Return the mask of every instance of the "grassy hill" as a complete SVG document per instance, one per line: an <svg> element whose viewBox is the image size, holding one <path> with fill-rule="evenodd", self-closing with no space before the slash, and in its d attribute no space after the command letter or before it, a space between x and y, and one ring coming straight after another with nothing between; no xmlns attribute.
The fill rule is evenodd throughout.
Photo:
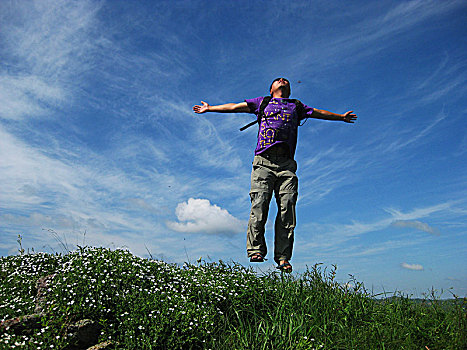
<svg viewBox="0 0 467 350"><path fill-rule="evenodd" d="M99 324L99 341L108 341L109 348L130 349L374 349L467 349L466 328L466 300L458 300L448 306L436 300L416 302L402 296L379 301L369 296L361 283L355 282L353 287L343 286L335 281L335 268L327 269L318 264L297 277L274 272L260 277L250 269L235 263L211 263L201 262L181 266L134 256L129 251L87 247L65 254L25 254L0 258L0 321L35 313L37 285L39 277L50 276L50 283L45 292L41 314L34 331L27 335L16 334L6 327L0 327L0 348L10 349L14 347L36 349L73 348L73 339L69 337L69 325L78 320L89 319Z"/></svg>

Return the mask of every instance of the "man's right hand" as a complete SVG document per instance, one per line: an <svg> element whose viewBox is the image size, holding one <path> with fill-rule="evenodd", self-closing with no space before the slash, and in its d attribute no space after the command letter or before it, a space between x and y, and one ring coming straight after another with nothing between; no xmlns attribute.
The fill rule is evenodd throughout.
<svg viewBox="0 0 467 350"><path fill-rule="evenodd" d="M210 106L209 104L203 101L201 101L202 105L197 105L193 106L193 110L194 112L199 114L204 113L208 111Z"/></svg>
<svg viewBox="0 0 467 350"><path fill-rule="evenodd" d="M251 112L246 102L236 103L229 103L220 105L216 105L212 106L205 102L201 101L202 105L197 105L193 106L193 111L199 114L207 112L230 113L246 113Z"/></svg>

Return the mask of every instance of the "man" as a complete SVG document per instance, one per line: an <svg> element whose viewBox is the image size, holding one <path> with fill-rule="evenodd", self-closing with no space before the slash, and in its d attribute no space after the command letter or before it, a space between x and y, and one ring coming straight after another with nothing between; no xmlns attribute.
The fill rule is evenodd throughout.
<svg viewBox="0 0 467 350"><path fill-rule="evenodd" d="M195 105L193 109L195 113L215 112L224 113L253 113L257 115L259 124L258 138L251 176L251 209L247 233L247 252L251 262L263 262L267 253L267 249L264 235L270 201L274 192L278 208L275 224L275 235L274 260L278 264L277 268L285 272L292 272L291 260L296 222L295 209L298 193L298 179L295 173L297 168L294 158L297 140L297 133L300 121L306 118L311 118L340 121L353 124L357 117L351 110L342 115L309 107L289 98L291 91L290 82L284 78L276 78L270 86L270 101L266 100L267 105L262 107L263 97L248 99L240 103L234 103L212 106L202 100L200 105Z"/></svg>

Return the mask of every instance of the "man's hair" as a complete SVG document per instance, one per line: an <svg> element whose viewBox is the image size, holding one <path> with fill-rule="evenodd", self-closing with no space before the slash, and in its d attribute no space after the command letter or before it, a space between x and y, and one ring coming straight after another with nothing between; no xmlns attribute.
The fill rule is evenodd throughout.
<svg viewBox="0 0 467 350"><path fill-rule="evenodd" d="M288 96L285 97L290 97L291 93L291 89L290 82L289 80L283 77L279 77L279 78L274 79L271 84L269 90L270 92L272 88L273 83L281 79L285 80L289 83L288 86L289 87L288 90ZM271 95L272 97L272 94Z"/></svg>

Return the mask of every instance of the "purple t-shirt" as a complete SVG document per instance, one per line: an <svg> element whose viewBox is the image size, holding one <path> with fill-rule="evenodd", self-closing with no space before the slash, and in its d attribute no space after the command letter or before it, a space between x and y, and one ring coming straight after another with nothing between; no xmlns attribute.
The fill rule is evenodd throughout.
<svg viewBox="0 0 467 350"><path fill-rule="evenodd" d="M259 128L257 145L255 151L255 155L260 154L273 145L284 143L288 145L292 160L294 156L297 142L298 128L300 121L305 118L310 117L313 112L313 108L304 105L304 114L299 116L296 110L296 106L293 99L285 98L272 98L264 111L265 116L262 119ZM250 108L250 112L258 116L261 103L264 97L257 97L257 98L245 100Z"/></svg>

